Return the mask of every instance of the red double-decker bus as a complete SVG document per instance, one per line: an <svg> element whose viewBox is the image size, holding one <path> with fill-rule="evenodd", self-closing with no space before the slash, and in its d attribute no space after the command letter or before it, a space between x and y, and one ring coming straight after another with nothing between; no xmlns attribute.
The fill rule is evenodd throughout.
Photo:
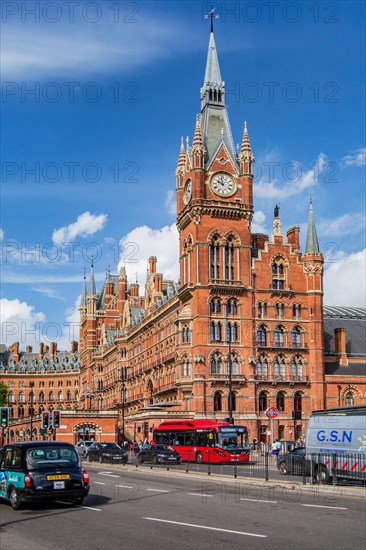
<svg viewBox="0 0 366 550"><path fill-rule="evenodd" d="M216 463L233 462L245 462L249 461L250 449L248 439L248 429L244 426L233 425L227 422L223 422L211 420L168 420L161 423L153 432L153 439L155 443L169 445L179 453L184 461L196 461L197 463L208 462Z"/></svg>

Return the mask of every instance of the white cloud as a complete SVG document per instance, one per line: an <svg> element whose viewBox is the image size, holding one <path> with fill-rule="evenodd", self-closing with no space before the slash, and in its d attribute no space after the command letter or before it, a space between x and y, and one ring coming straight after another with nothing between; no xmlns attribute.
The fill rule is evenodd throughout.
<svg viewBox="0 0 366 550"><path fill-rule="evenodd" d="M0 228L0 241L2 241L4 239L5 235L5 234L4 230Z"/></svg>
<svg viewBox="0 0 366 550"><path fill-rule="evenodd" d="M322 236L335 236L342 235L342 236L355 234L361 231L365 232L365 212L360 212L358 213L348 214L344 214L336 218L331 219L327 220L322 220L317 224L319 232Z"/></svg>
<svg viewBox="0 0 366 550"><path fill-rule="evenodd" d="M263 211L259 210L258 210L254 212L252 224L252 232L255 233L266 233L269 231L266 229L265 222L265 217L266 217Z"/></svg>
<svg viewBox="0 0 366 550"><path fill-rule="evenodd" d="M92 235L98 231L102 230L106 224L107 218L107 214L94 215L87 211L80 215L78 217L76 221L68 225L54 230L52 236L53 242L59 245L73 241L77 237L84 237Z"/></svg>
<svg viewBox="0 0 366 550"><path fill-rule="evenodd" d="M127 20L128 16L132 17L131 12L120 10L120 23L113 22L113 11L106 7L103 11L103 17L95 23L89 23L77 16L73 25L66 21L49 24L42 21L37 24L27 21L25 25L9 21L3 27L1 60L3 75L14 78L37 78L48 75L51 77L56 75L81 77L89 73L93 74L104 73L118 69L118 73L144 66L148 66L156 60L174 55L171 45L174 43L178 45L185 36L184 28L172 21L156 19L152 16L143 19L140 13L135 14L136 23ZM67 88L63 88L63 92L67 94ZM61 4L66 9L66 2Z"/></svg>
<svg viewBox="0 0 366 550"><path fill-rule="evenodd" d="M176 195L174 191L173 190L169 190L166 194L165 203L165 207L168 213L172 215L176 215Z"/></svg>
<svg viewBox="0 0 366 550"><path fill-rule="evenodd" d="M10 300L3 297L0 301L1 323L1 343L9 345L17 341L20 343L20 348L24 349L26 344L33 345L41 341L41 323L46 320L44 313L35 311L35 307L30 305L26 302L22 302L18 299L14 299Z"/></svg>
<svg viewBox="0 0 366 550"><path fill-rule="evenodd" d="M344 163L348 166L365 166L366 164L366 147L363 147L351 152L342 159Z"/></svg>
<svg viewBox="0 0 366 550"><path fill-rule="evenodd" d="M179 262L178 257L179 241L178 232L175 223L169 226L165 226L159 229L153 229L145 225L135 228L122 238L120 242L121 251L119 267L123 264L125 265L129 282L134 282L137 274L140 285L144 285L146 280L146 273L149 256L157 256L157 271L163 274L165 279L172 279L177 281L179 277Z"/></svg>
<svg viewBox="0 0 366 550"><path fill-rule="evenodd" d="M278 200L282 198L285 199L301 193L306 190L319 184L319 175L323 173L327 166L327 157L324 153L320 153L313 165L309 170L304 171L300 164L296 161L292 161L283 166L277 162L271 166L260 164L260 172L262 175L257 184L254 185L254 193L259 198L272 199L274 198ZM276 177L280 172L282 181L283 178L288 182L283 186L279 186L278 181L278 177Z"/></svg>
<svg viewBox="0 0 366 550"><path fill-rule="evenodd" d="M45 287L41 286L43 287L32 287L32 290L52 299L64 300L66 299L61 296L60 296L58 292L53 288L49 287Z"/></svg>
<svg viewBox="0 0 366 550"><path fill-rule="evenodd" d="M333 262L329 264L325 264L324 283L324 304L329 305L336 305L366 307L365 283L366 277L366 249L361 251L347 255L346 253L342 252L337 253L336 257L332 257Z"/></svg>

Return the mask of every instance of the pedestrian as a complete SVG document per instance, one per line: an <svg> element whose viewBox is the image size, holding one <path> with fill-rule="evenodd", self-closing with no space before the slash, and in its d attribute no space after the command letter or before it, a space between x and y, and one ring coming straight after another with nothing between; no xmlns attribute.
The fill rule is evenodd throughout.
<svg viewBox="0 0 366 550"><path fill-rule="evenodd" d="M277 456L279 452L281 444L280 443L277 438L273 443L271 447L271 454L273 458L274 462L277 458Z"/></svg>

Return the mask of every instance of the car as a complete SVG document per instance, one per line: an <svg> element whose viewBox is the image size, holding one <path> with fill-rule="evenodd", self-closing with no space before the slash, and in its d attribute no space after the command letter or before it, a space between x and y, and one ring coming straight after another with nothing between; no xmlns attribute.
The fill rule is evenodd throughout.
<svg viewBox="0 0 366 550"><path fill-rule="evenodd" d="M297 475L304 475L304 467L305 469L305 475L310 475L310 460L306 459L305 452L305 447L298 447L288 452L282 453L280 452L277 458L277 466L279 470L282 475L292 474Z"/></svg>
<svg viewBox="0 0 366 550"><path fill-rule="evenodd" d="M87 457L88 450L90 446L95 442L93 441L87 441L79 440L76 444L75 446L77 450L79 455L82 457Z"/></svg>
<svg viewBox="0 0 366 550"><path fill-rule="evenodd" d="M177 452L171 447L167 445L159 444L155 445L147 444L142 447L137 455L137 459L139 463L147 462L151 462L155 464L162 463L170 463L181 464L181 455Z"/></svg>
<svg viewBox="0 0 366 550"><path fill-rule="evenodd" d="M119 463L126 464L128 459L128 453L115 443L109 442L94 442L88 449L87 457L89 462L96 461L100 463L106 462L115 463Z"/></svg>
<svg viewBox="0 0 366 550"><path fill-rule="evenodd" d="M81 467L80 458L73 444L54 441L31 441L6 444L0 451L0 498L9 502L14 510L18 510L27 502L52 501L57 500L68 501L74 504L82 504L84 498L89 492L89 474Z"/></svg>

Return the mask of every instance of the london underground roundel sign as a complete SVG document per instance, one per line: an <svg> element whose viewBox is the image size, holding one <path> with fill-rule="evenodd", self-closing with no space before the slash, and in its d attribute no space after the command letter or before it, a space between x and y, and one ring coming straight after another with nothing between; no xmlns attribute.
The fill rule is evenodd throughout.
<svg viewBox="0 0 366 550"><path fill-rule="evenodd" d="M268 418L276 418L278 416L279 412L277 408L275 407L268 407L265 413L266 414Z"/></svg>

